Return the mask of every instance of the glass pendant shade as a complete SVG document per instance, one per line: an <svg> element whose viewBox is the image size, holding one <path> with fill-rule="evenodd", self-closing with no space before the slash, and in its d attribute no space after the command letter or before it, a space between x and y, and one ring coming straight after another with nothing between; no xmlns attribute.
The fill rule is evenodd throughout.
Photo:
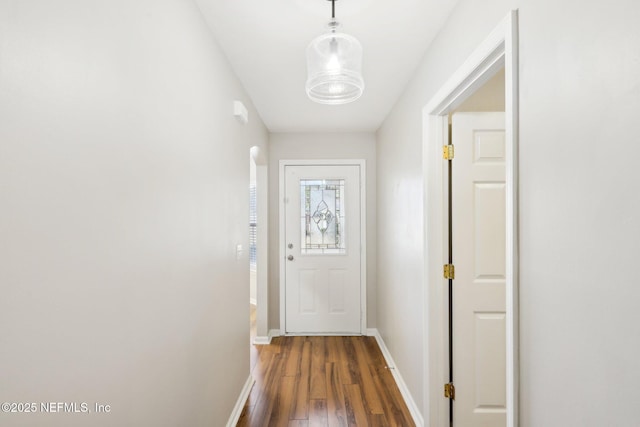
<svg viewBox="0 0 640 427"><path fill-rule="evenodd" d="M306 84L306 91L310 99L318 103L334 105L349 103L356 100L362 95L364 88L364 81L361 74L362 60L362 47L359 41L352 36L337 31L338 23L333 20L329 25L329 32L319 36L312 41L307 48L307 62L308 76Z"/></svg>

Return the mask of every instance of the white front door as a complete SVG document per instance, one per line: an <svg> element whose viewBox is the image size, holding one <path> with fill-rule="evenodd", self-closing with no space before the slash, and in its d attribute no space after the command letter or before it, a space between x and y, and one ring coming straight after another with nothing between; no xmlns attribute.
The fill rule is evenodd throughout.
<svg viewBox="0 0 640 427"><path fill-rule="evenodd" d="M468 427L498 427L506 425L506 356L505 289L506 279L505 246L505 113L457 113L452 116L452 137L456 152L453 162L453 206L452 210L453 238L453 263L455 267L455 278L453 282L453 379L456 394L454 404L454 425Z"/></svg>
<svg viewBox="0 0 640 427"><path fill-rule="evenodd" d="M361 334L361 246L360 165L286 165L284 169L285 211L285 333L302 334Z"/></svg>

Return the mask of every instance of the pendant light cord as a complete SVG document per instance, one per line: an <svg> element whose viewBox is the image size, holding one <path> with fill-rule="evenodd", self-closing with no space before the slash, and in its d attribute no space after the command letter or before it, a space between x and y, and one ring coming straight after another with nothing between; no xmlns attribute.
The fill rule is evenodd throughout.
<svg viewBox="0 0 640 427"><path fill-rule="evenodd" d="M332 19L335 19L335 0L331 0L332 2Z"/></svg>

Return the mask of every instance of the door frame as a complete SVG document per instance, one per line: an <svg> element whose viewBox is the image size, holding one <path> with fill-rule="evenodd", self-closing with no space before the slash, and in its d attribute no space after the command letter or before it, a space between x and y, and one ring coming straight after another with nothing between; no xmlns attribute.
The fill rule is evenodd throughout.
<svg viewBox="0 0 640 427"><path fill-rule="evenodd" d="M367 251L366 238L366 161L362 159L297 159L285 159L279 161L279 259L280 317L280 335L287 335L286 330L286 260L285 209L285 166L359 166L360 176L360 280L360 291L361 295L360 308L360 333L366 336L367 324L367 293L366 260Z"/></svg>
<svg viewBox="0 0 640 427"><path fill-rule="evenodd" d="M443 384L449 382L445 375L448 361L445 328L446 303L445 282L441 271L445 263L446 225L445 221L444 176L445 171L441 147L448 142L448 114L460 105L499 70L505 67L506 216L506 357L507 427L516 427L518 423L519 384L518 323L518 90L518 19L517 10L512 10L475 50L423 108L423 149L425 233L425 290L424 307L425 313L424 338L426 359L425 364L425 406L429 415L429 425L440 427L448 426L448 400L443 397Z"/></svg>

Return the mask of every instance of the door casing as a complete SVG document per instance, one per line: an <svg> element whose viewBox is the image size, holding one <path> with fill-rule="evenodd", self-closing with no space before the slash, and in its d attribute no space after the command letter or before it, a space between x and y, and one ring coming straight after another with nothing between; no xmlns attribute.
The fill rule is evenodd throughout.
<svg viewBox="0 0 640 427"><path fill-rule="evenodd" d="M360 326L362 335L366 335L367 327L367 305L366 248L366 163L364 159L340 159L318 160L314 159L294 160L279 160L279 257L280 321L280 334L285 334L286 329L286 312L285 308L286 300L285 295L286 277L285 273L286 269L285 200L285 166L335 165L354 165L359 166L360 172L360 266L361 294L360 309L361 317Z"/></svg>
<svg viewBox="0 0 640 427"><path fill-rule="evenodd" d="M444 318L446 313L445 279L442 274L442 267L445 263L446 207L443 188L445 170L441 147L448 141L448 114L461 104L499 70L505 67L506 193L506 291L507 390L507 427L516 427L518 423L519 376L518 359L518 176L518 68L517 10L508 14L439 90L423 109L423 149L425 233L425 284L424 308L425 312L424 338L425 348L424 406L429 416L429 426L444 427L448 425L448 400L443 397L443 386L449 379L445 377L446 355L447 350Z"/></svg>

